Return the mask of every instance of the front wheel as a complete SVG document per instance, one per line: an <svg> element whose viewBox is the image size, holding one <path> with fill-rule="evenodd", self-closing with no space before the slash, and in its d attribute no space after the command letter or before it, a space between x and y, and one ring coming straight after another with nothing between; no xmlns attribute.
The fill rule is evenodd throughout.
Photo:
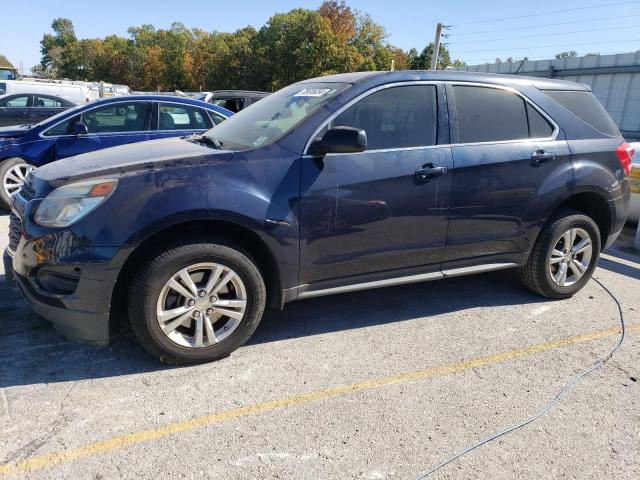
<svg viewBox="0 0 640 480"><path fill-rule="evenodd" d="M265 307L266 289L260 272L248 255L231 245L215 243L188 242L162 251L143 269L135 276L130 293L128 310L132 328L142 344L151 354L168 363L195 363L211 361L225 357L248 340L259 324Z"/></svg>
<svg viewBox="0 0 640 480"><path fill-rule="evenodd" d="M521 268L520 275L525 285L534 292L549 298L561 299L570 297L579 291L590 279L597 263L599 256L601 242L599 230L592 218L575 211L565 211L560 214L543 229L535 245L525 266Z"/></svg>
<svg viewBox="0 0 640 480"><path fill-rule="evenodd" d="M2 179L2 188L0 188L0 202L5 206L9 206L11 202L11 198L21 189L27 176L35 167L24 160L20 158L10 158L0 162L0 179Z"/></svg>

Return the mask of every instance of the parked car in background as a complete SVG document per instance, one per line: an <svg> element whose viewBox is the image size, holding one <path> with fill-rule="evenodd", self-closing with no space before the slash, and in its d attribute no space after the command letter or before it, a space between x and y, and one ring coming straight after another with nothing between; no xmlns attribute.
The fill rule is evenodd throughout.
<svg viewBox="0 0 640 480"><path fill-rule="evenodd" d="M0 66L0 80L18 80L19 78L19 74L17 68L1 65Z"/></svg>
<svg viewBox="0 0 640 480"><path fill-rule="evenodd" d="M265 97L270 94L266 92L237 90L220 90L212 92L200 92L194 95L193 98L220 106L234 112L237 112L243 109Z"/></svg>
<svg viewBox="0 0 640 480"><path fill-rule="evenodd" d="M640 142L631 142L630 145L635 151L634 161L629 179L631 191L631 196L628 219L629 222L636 223L640 222Z"/></svg>
<svg viewBox="0 0 640 480"><path fill-rule="evenodd" d="M191 363L223 358L249 339L258 326L268 300L277 309L294 300L516 267L526 288L552 299L568 298L585 286L595 269L600 251L613 243L624 226L629 202L629 173L633 152L603 107L585 85L553 79L447 71L354 73L317 78L289 85L199 136L168 139L96 152L47 165L32 173L13 203L5 271L13 274L26 301L71 339L107 343L120 301L126 305L132 327L145 349L166 362ZM392 299L394 292L380 292L379 297Z"/></svg>
<svg viewBox="0 0 640 480"><path fill-rule="evenodd" d="M164 96L132 96L128 97L111 97L72 108L35 125L26 125L0 128L0 177L2 184L0 191L0 205L6 206L21 187L27 174L36 167L64 158L109 147L148 140L201 133L228 118L232 112L211 104L190 99Z"/></svg>
<svg viewBox="0 0 640 480"><path fill-rule="evenodd" d="M0 98L0 127L5 126L29 124L34 124L77 105L62 98L41 94L15 94Z"/></svg>
<svg viewBox="0 0 640 480"><path fill-rule="evenodd" d="M88 86L84 85L77 85L69 83L56 82L52 81L38 81L34 80L30 81L22 80L0 80L0 98L5 95L24 94L40 94L47 95L64 99L76 105L88 102L93 99Z"/></svg>

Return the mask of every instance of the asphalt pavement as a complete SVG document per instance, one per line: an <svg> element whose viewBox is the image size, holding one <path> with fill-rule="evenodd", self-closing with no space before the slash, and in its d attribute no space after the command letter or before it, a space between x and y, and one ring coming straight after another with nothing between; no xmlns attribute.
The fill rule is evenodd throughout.
<svg viewBox="0 0 640 480"><path fill-rule="evenodd" d="M506 271L327 297L288 304L284 311L269 311L249 344L222 361L198 366L176 367L162 365L145 353L131 334L125 333L106 347L91 347L68 342L45 321L31 312L14 288L8 287L0 274L0 478L148 479L343 478L413 478L451 454L539 411L575 374L606 355L620 340L618 306L596 282L590 282L577 296L563 301L547 301L521 287L514 272ZM428 478L517 478L640 479L640 299L640 256L625 239L603 255L595 274L622 302L628 328L625 344L606 365L581 381L554 409L534 423L471 452ZM8 217L0 213L0 247L4 248Z"/></svg>

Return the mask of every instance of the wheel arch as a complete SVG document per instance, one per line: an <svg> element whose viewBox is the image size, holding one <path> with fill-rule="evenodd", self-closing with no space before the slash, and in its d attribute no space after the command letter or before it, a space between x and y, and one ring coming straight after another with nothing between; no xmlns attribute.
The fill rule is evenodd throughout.
<svg viewBox="0 0 640 480"><path fill-rule="evenodd" d="M276 258L272 250L261 236L250 228L237 222L211 218L213 219L193 219L165 226L156 230L145 237L127 256L117 277L112 294L111 308L121 320L126 317L126 301L131 278L136 266L145 261L152 252L167 243L180 237L195 236L202 238L209 237L213 240L224 240L236 244L246 252L256 263L263 276L267 290L267 302L274 308L283 308L283 300L281 274Z"/></svg>
<svg viewBox="0 0 640 480"><path fill-rule="evenodd" d="M545 226L556 216L558 212L564 209L571 209L582 213L592 218L598 227L601 239L601 248L604 248L607 239L611 231L613 220L613 214L609 201L609 197L605 191L591 190L576 191L557 205L552 214L547 220Z"/></svg>

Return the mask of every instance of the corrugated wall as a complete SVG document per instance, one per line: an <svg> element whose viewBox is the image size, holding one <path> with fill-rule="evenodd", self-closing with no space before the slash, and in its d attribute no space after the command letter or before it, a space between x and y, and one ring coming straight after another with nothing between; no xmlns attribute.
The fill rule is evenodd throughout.
<svg viewBox="0 0 640 480"><path fill-rule="evenodd" d="M624 134L629 138L640 139L640 52L625 54L589 56L581 57L571 57L554 60L527 61L520 68L518 74L558 78L582 83L590 85L595 96L600 100ZM520 61L515 63L487 64L463 67L457 70L510 74L514 74L520 65Z"/></svg>

